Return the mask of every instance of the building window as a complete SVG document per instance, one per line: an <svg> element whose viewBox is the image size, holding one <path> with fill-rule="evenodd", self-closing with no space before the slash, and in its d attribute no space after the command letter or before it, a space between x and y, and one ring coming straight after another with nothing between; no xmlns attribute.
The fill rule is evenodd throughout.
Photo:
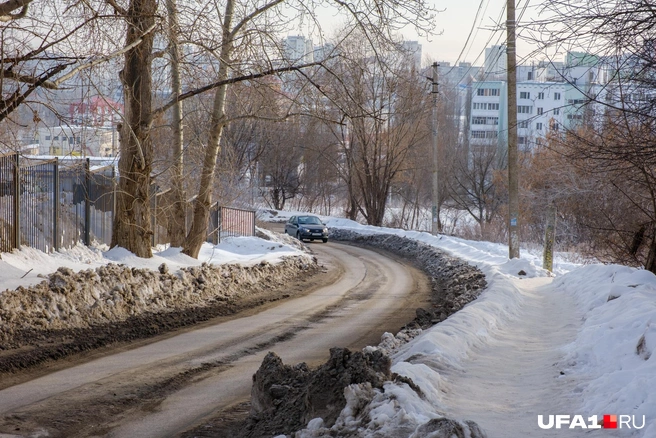
<svg viewBox="0 0 656 438"><path fill-rule="evenodd" d="M58 141L59 140L59 136L54 136L53 139L53 141Z"/></svg>
<svg viewBox="0 0 656 438"><path fill-rule="evenodd" d="M538 131L542 131L543 127L543 125L540 121L539 123L536 123L536 130Z"/></svg>
<svg viewBox="0 0 656 438"><path fill-rule="evenodd" d="M526 142L526 137L520 136L517 139L517 144L520 145L524 145L528 142Z"/></svg>
<svg viewBox="0 0 656 438"><path fill-rule="evenodd" d="M486 123L486 118L484 117L472 117L472 125L485 125Z"/></svg>
<svg viewBox="0 0 656 438"><path fill-rule="evenodd" d="M542 107L538 107L537 110L537 115L542 115L543 113L544 112Z"/></svg>
<svg viewBox="0 0 656 438"><path fill-rule="evenodd" d="M473 109L476 110L499 110L499 103L494 103L478 102L474 102L473 105Z"/></svg>
<svg viewBox="0 0 656 438"><path fill-rule="evenodd" d="M471 138L480 139L495 139L499 136L498 135L497 131L471 131Z"/></svg>
<svg viewBox="0 0 656 438"><path fill-rule="evenodd" d="M480 96L499 96L501 91L497 88L490 88L492 89L486 88L480 88L478 89L477 90L477 95Z"/></svg>
<svg viewBox="0 0 656 438"><path fill-rule="evenodd" d="M539 92L537 96L538 101L539 100L543 100L544 98L544 92Z"/></svg>
<svg viewBox="0 0 656 438"><path fill-rule="evenodd" d="M528 106L520 105L519 104L517 112L520 114L532 114L532 106Z"/></svg>
<svg viewBox="0 0 656 438"><path fill-rule="evenodd" d="M585 100L583 99L568 99L568 104L573 105L579 105L585 103ZM626 97L631 97L628 94ZM630 102L630 98L628 99Z"/></svg>
<svg viewBox="0 0 656 438"><path fill-rule="evenodd" d="M581 114L568 114L567 117L567 119L572 120L582 120L582 118L583 118Z"/></svg>
<svg viewBox="0 0 656 438"><path fill-rule="evenodd" d="M557 92L555 92L554 95L554 100L560 100L561 98L561 93Z"/></svg>
<svg viewBox="0 0 656 438"><path fill-rule="evenodd" d="M528 120L523 120L518 122L518 128L523 129L528 129L529 125L529 124Z"/></svg>
<svg viewBox="0 0 656 438"><path fill-rule="evenodd" d="M47 141L51 140L51 136L50 135L46 135L45 138L46 142Z"/></svg>
<svg viewBox="0 0 656 438"><path fill-rule="evenodd" d="M520 92L520 99L530 99L530 92Z"/></svg>
<svg viewBox="0 0 656 438"><path fill-rule="evenodd" d="M560 113L560 108L554 108L553 110L553 114L555 115L559 115Z"/></svg>

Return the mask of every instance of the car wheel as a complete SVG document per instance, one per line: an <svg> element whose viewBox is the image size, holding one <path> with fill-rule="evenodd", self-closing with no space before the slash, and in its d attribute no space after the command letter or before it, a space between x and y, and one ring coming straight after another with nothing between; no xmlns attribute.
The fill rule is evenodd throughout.
<svg viewBox="0 0 656 438"><path fill-rule="evenodd" d="M303 240L300 235L300 232L297 232L296 234L296 238L302 242Z"/></svg>
<svg viewBox="0 0 656 438"><path fill-rule="evenodd" d="M322 241L323 243L327 243L328 242L328 238L323 238Z"/></svg>

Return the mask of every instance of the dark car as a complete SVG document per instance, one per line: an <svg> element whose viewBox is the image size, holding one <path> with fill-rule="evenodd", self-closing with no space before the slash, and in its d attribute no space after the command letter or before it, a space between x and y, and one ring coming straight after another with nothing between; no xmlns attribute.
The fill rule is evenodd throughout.
<svg viewBox="0 0 656 438"><path fill-rule="evenodd" d="M289 235L297 238L302 241L308 239L312 241L320 239L325 243L328 242L328 230L327 228L318 217L310 215L305 215L301 216L292 216L285 225L285 233Z"/></svg>

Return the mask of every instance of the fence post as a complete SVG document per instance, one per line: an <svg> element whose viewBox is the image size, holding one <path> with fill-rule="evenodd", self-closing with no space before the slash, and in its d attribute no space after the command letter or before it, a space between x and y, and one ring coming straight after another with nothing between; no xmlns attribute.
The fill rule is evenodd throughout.
<svg viewBox="0 0 656 438"><path fill-rule="evenodd" d="M84 242L86 246L90 246L91 243L90 238L90 216L91 212L90 189L90 159L86 157L85 164L84 182L85 198L85 204L84 235Z"/></svg>
<svg viewBox="0 0 656 438"><path fill-rule="evenodd" d="M60 207L59 196L60 192L59 167L59 162L58 157L55 157L53 168L53 250L57 252L60 248L59 241L59 225Z"/></svg>
<svg viewBox="0 0 656 438"><path fill-rule="evenodd" d="M112 163L112 208L111 225L110 246L113 241L113 234L114 220L116 215L117 207L117 190L118 184L116 176L116 169Z"/></svg>
<svg viewBox="0 0 656 438"><path fill-rule="evenodd" d="M157 206L157 195L158 189L157 185L153 183L149 189L150 202L151 210L151 219L150 217L151 225L151 246L155 248L156 242L156 234L155 236L157 224L156 218Z"/></svg>
<svg viewBox="0 0 656 438"><path fill-rule="evenodd" d="M218 204L218 201L216 205L217 206L216 213L216 221L217 229L216 231L217 235L217 239L216 244L222 243L221 242L221 232L222 228L223 212L223 207Z"/></svg>
<svg viewBox="0 0 656 438"><path fill-rule="evenodd" d="M13 247L20 250L20 162L19 153L16 153L14 157L15 158L14 167L14 194L14 220Z"/></svg>

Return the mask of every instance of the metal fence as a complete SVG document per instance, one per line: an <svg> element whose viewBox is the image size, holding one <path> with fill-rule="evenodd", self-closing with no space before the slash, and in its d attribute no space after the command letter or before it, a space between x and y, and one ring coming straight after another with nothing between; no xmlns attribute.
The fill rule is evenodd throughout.
<svg viewBox="0 0 656 438"><path fill-rule="evenodd" d="M220 206L217 202L210 208L210 215L208 227L208 237L207 241L216 244L220 242L222 238L232 236L255 236L255 211L243 209Z"/></svg>
<svg viewBox="0 0 656 438"><path fill-rule="evenodd" d="M70 162L62 162L57 158L48 160L21 158L18 154L0 155L0 252L7 252L24 245L48 252L71 247L80 242L88 245L95 240L109 244L111 240L112 224L114 208L114 188L115 174L113 165L91 171L87 159Z"/></svg>
<svg viewBox="0 0 656 438"><path fill-rule="evenodd" d="M0 156L0 252L8 252L19 245L19 235L16 227L19 223L18 204L18 191L19 185L15 183L19 179L18 172L18 155L13 154L11 155Z"/></svg>
<svg viewBox="0 0 656 438"><path fill-rule="evenodd" d="M112 230L115 207L116 176L114 166L106 166L89 172L88 189L88 193L89 203L88 207L89 225L89 241L96 240L105 244L110 245L112 236Z"/></svg>
<svg viewBox="0 0 656 438"><path fill-rule="evenodd" d="M116 175L114 165L91 170L87 159L71 162L64 162L57 159L45 160L22 158L17 154L0 156L0 252L8 252L23 245L30 246L48 252L71 247L80 242L88 245L95 241L110 245L115 208ZM218 243L222 237L240 235L251 236L255 234L255 211L221 206L216 203L211 207L207 241ZM154 184L151 190L153 245L167 242L172 199L170 190L160 192ZM189 214L185 225L187 232L192 219ZM194 198L187 203L190 208Z"/></svg>
<svg viewBox="0 0 656 438"><path fill-rule="evenodd" d="M56 160L43 161L39 160L26 160L19 165L19 216L20 244L35 248L45 252L59 249L60 245L56 236L60 236L60 224L58 220L60 204L58 200L59 196L58 175L58 164Z"/></svg>

